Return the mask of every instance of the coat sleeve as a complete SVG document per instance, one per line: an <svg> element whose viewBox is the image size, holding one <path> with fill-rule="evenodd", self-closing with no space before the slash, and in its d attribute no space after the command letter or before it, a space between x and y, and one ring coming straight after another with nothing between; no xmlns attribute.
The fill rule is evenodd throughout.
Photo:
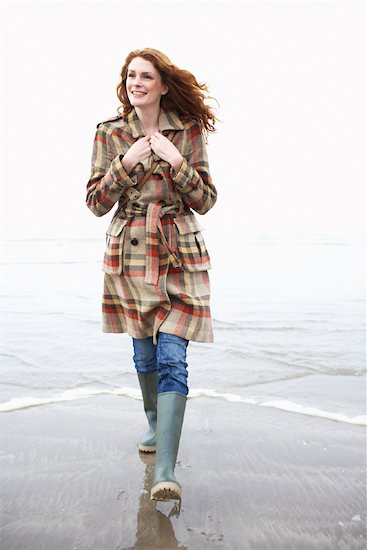
<svg viewBox="0 0 367 550"><path fill-rule="evenodd" d="M122 164L123 155L118 155L113 158L109 144L109 136L103 124L97 126L97 129L94 140L92 159L91 175L87 185L87 193L86 202L89 209L97 216L102 216L111 210L114 205L129 188L136 184L129 176L126 172Z"/></svg>
<svg viewBox="0 0 367 550"><path fill-rule="evenodd" d="M210 175L209 169L207 152L205 140L199 125L196 123L188 129L188 140L189 154L184 158L181 167L177 173L171 166L171 177L175 184L177 189L182 195L183 201L191 208L199 214L204 214L210 210L214 205L217 199L217 192Z"/></svg>

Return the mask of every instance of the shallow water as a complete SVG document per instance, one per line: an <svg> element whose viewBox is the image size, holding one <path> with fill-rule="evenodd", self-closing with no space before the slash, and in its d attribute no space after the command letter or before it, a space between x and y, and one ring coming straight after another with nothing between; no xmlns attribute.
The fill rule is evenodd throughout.
<svg viewBox="0 0 367 550"><path fill-rule="evenodd" d="M212 311L215 339L213 344L190 343L188 356L190 395L194 399L206 394L214 399L241 401L259 406L273 407L333 420L358 424L366 424L365 389L365 360L363 243L344 238L308 237L265 237L229 242L218 239L206 240L211 253L213 268L210 273L212 292ZM133 398L141 398L133 365L130 338L126 335L102 334L100 324L100 304L103 276L101 269L104 240L66 239L54 240L3 241L1 269L2 275L2 320L0 411L10 411L60 401L91 397L98 394L121 394Z"/></svg>

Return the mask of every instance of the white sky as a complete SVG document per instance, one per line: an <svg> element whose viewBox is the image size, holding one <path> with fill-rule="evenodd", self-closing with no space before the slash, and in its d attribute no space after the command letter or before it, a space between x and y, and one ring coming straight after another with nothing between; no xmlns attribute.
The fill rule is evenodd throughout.
<svg viewBox="0 0 367 550"><path fill-rule="evenodd" d="M160 49L176 64L193 72L199 81L206 81L220 104L218 133L211 136L208 150L212 176L219 195L217 205L200 221L208 232L230 238L255 234L362 234L364 227L366 85L365 78L365 1L260 1L247 2L123 2L3 2L3 141L2 221L4 237L99 237L104 234L110 216L95 218L85 205L85 187L89 177L93 139L97 123L116 114L118 103L115 91L121 67L127 54L134 49L148 46Z"/></svg>

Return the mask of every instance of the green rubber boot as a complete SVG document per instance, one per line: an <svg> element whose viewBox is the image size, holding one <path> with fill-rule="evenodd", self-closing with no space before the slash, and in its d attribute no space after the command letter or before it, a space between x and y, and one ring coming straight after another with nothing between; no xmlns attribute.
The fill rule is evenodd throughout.
<svg viewBox="0 0 367 550"><path fill-rule="evenodd" d="M157 372L142 374L138 374L139 383L142 393L144 405L144 408L148 422L149 428L145 435L138 444L139 451L148 453L152 453L156 451L156 436L157 414Z"/></svg>
<svg viewBox="0 0 367 550"><path fill-rule="evenodd" d="M181 488L174 476L174 472L181 433L186 404L186 397L178 392L166 392L158 395L157 408L157 450L155 467L153 481L153 486L151 490L151 500L157 500L181 499Z"/></svg>

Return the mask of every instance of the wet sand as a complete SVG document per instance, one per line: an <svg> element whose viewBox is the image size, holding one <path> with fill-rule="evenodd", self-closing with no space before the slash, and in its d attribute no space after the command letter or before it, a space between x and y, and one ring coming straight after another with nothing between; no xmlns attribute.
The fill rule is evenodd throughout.
<svg viewBox="0 0 367 550"><path fill-rule="evenodd" d="M0 545L2 550L125 550L129 549L250 550L361 550L366 547L365 430L361 427L238 403L230 403L208 398L193 399L188 402L176 472L184 490L181 506L176 503L155 503L148 499L155 457L140 457L135 444L146 427L141 402L122 397L104 397L32 408L1 415L1 516Z"/></svg>

